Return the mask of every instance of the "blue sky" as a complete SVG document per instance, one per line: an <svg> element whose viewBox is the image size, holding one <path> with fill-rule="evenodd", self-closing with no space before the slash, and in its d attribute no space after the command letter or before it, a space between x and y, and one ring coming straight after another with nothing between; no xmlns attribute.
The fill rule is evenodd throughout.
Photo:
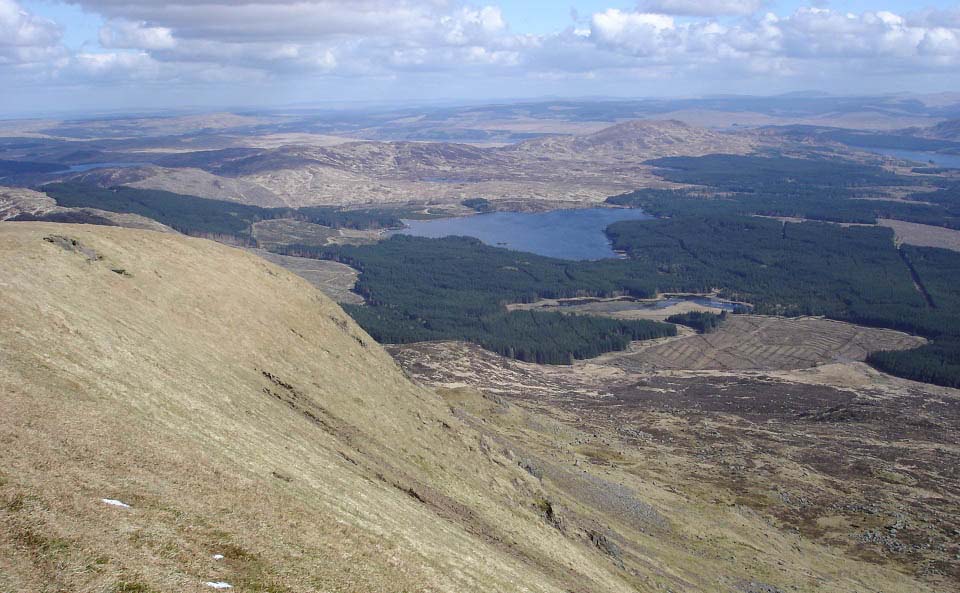
<svg viewBox="0 0 960 593"><path fill-rule="evenodd" d="M960 89L960 1L913 2L849 0L585 0L557 1L357 0L207 0L201 5L191 0L0 0L0 86L17 91L0 94L0 115L69 107L118 109L197 105L254 105L340 101L513 98L543 96L680 96L733 92L761 94L810 89L837 93L936 92Z"/></svg>
<svg viewBox="0 0 960 593"><path fill-rule="evenodd" d="M572 11L576 11L579 15L586 17L595 12L601 12L609 8L617 8L628 10L637 6L636 2L621 2L597 0L589 0L568 2L545 0L513 1L499 3L507 20L519 30L538 33L550 33L570 25ZM894 12L903 12L921 7L948 8L958 3L945 0L935 0L926 2L900 1L835 0L831 2L819 2L814 4L845 12L857 12L887 10ZM778 14L786 14L812 3L799 0L791 1L772 1L767 3L767 9Z"/></svg>
<svg viewBox="0 0 960 593"><path fill-rule="evenodd" d="M527 33L546 34L559 31L571 25L574 12L585 20L591 14L613 8L628 10L635 7L637 3L599 0L583 0L566 2L551 0L511 0L498 3L507 21L514 30ZM104 21L97 13L87 12L75 5L71 5L55 0L24 0L21 4L24 8L62 24L65 29L65 43L77 49L84 43L96 43L98 32ZM842 12L857 12L885 10L896 12L903 12L916 9L920 6L947 9L958 4L947 0L932 0L924 2L902 1L834 0L830 2L811 3L799 0L786 1L772 1L767 3L768 10L781 14L785 14L812 4L826 6Z"/></svg>

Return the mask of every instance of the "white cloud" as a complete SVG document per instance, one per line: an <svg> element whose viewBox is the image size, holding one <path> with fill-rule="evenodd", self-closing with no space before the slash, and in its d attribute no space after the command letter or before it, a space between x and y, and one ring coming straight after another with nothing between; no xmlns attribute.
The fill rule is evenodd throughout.
<svg viewBox="0 0 960 593"><path fill-rule="evenodd" d="M123 20L116 20L110 22L100 29L99 39L101 44L104 48L133 48L149 50L162 50L174 48L177 43L170 28L149 26L144 21L134 22Z"/></svg>
<svg viewBox="0 0 960 593"><path fill-rule="evenodd" d="M141 78L149 80L157 77L159 64L148 55L144 53L79 53L74 58L70 68L71 72L87 79L102 80L124 80Z"/></svg>
<svg viewBox="0 0 960 593"><path fill-rule="evenodd" d="M493 36L505 30L506 25L499 8L487 6L480 9L463 8L452 16L444 16L439 19L439 24L445 29L444 38L448 43L455 45L466 45L472 43L483 43Z"/></svg>
<svg viewBox="0 0 960 593"><path fill-rule="evenodd" d="M875 72L901 69L936 70L960 60L960 29L912 23L905 16L883 11L852 14L817 8L802 8L783 18L772 14L744 19L732 24L724 24L711 20L695 20L676 23L664 15L614 10L594 14L591 26L591 40L607 51L633 56L639 60L671 61L677 67L731 61L730 66L747 65L751 69L786 75L806 69L842 68L855 63L861 69L866 59Z"/></svg>
<svg viewBox="0 0 960 593"><path fill-rule="evenodd" d="M648 12L681 16L710 16L733 15L748 15L756 13L766 4L766 0L650 0L640 3L640 10Z"/></svg>
<svg viewBox="0 0 960 593"><path fill-rule="evenodd" d="M636 56L650 57L670 51L673 44L671 33L677 28L672 17L661 14L626 12L614 8L601 13L594 14L591 20L591 38L603 47L618 51L625 51Z"/></svg>
<svg viewBox="0 0 960 593"><path fill-rule="evenodd" d="M759 13L768 3L762 0L651 0L638 2L636 10L607 9L577 20L576 26L549 34L528 34L513 30L495 0L473 5L460 0L64 0L103 17L99 46L72 53L61 45L61 27L26 11L15 0L0 0L0 85L12 77L101 85L128 80L144 87L149 82L189 84L265 81L295 85L305 81L356 81L358 89L367 81L393 80L413 86L430 76L436 88L464 80L517 81L570 81L571 94L582 94L578 81L606 81L609 89L632 80L671 79L680 90L686 85L702 88L712 81L730 86L741 80L834 80L837 87L873 75L889 79L893 90L897 80L923 73L952 74L960 63L960 10L931 10L908 13L881 11L852 14L824 8L805 7L788 14Z"/></svg>
<svg viewBox="0 0 960 593"><path fill-rule="evenodd" d="M26 47L45 47L55 44L60 41L61 33L60 28L54 23L31 14L26 11L16 2L12 0L0 0L0 45Z"/></svg>
<svg viewBox="0 0 960 593"><path fill-rule="evenodd" d="M206 0L199 2L184 0L165 1L157 0L65 0L87 10L101 14L108 18L145 22L175 30L178 37L227 41L259 41L310 42L325 38L356 35L405 36L430 27L442 12L437 8L446 2L402 0L270 0Z"/></svg>
<svg viewBox="0 0 960 593"><path fill-rule="evenodd" d="M0 0L0 68L6 67L27 68L34 66L41 66L54 60L61 56L63 50L60 46L61 30L55 23L31 14L25 10L14 0Z"/></svg>
<svg viewBox="0 0 960 593"><path fill-rule="evenodd" d="M100 32L100 43L105 48L143 51L160 62L218 62L229 67L262 69L270 73L297 72L357 76L383 73L389 67L445 70L466 64L510 66L521 62L516 48L524 44L523 36L511 36L501 11L497 6L467 6L446 0L295 0L207 0L203 2L136 0L65 0L109 19Z"/></svg>

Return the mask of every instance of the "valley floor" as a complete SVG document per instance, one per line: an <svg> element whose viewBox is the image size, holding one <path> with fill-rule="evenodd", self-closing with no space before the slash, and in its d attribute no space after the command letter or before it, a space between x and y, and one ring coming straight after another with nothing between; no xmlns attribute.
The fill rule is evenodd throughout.
<svg viewBox="0 0 960 593"><path fill-rule="evenodd" d="M757 581L741 583L742 591L841 590L836 571L853 570L852 565L883 566L925 582L938 591L954 590L960 577L960 474L960 392L892 378L856 361L836 362L822 358L800 366L793 357L768 358L763 370L691 370L695 363L677 343L723 339L723 335L680 337L649 349L674 357L673 367L644 368L622 363L635 355L612 355L566 367L533 365L503 358L471 345L451 342L395 346L389 350L411 376L442 391L484 430L509 443L530 471L557 489L556 505L589 499L616 518L627 507L640 517L645 511L618 498L623 484L646 500L656 500L653 491L675 493L676 500L657 500L657 508L668 508L673 532L659 535L708 558L739 568L754 566L769 551L771 530L792 542L773 567L758 568ZM708 534L704 521L730 521L730 539ZM628 537L612 536L626 555L645 553ZM820 320L820 324L846 326L851 337L864 334L862 328ZM838 563L829 567L819 563L824 554ZM837 357L850 342L833 344Z"/></svg>

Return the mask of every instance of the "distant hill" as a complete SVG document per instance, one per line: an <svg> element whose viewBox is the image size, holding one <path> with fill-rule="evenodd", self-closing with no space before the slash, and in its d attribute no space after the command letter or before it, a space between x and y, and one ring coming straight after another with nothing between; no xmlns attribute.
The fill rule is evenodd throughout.
<svg viewBox="0 0 960 593"><path fill-rule="evenodd" d="M931 127L922 130L922 134L926 137L944 140L960 142L960 119L955 119L942 122Z"/></svg>
<svg viewBox="0 0 960 593"><path fill-rule="evenodd" d="M624 162L639 165L647 159L670 156L699 156L712 153L743 154L754 151L764 139L753 131L720 132L671 120L630 120L586 134L544 136L505 146L478 146L452 142L366 141L348 142L330 146L287 145L274 148L235 148L164 155L145 178L142 168L135 179L123 183L144 189L158 189L262 206L378 203L442 200L455 203L478 195L494 199L545 198L584 202L584 197L597 201L622 190L628 190L651 182L643 167L623 168ZM107 169L108 180L125 173ZM104 184L91 174L81 180Z"/></svg>
<svg viewBox="0 0 960 593"><path fill-rule="evenodd" d="M752 134L746 133L735 134L718 132L690 125L677 120L631 120L611 126L589 134L573 136L559 136L529 140L503 149L504 152L541 155L545 158L610 158L620 160L636 160L640 161L658 156L668 156L682 153L700 155L713 152L736 153L747 151L754 141Z"/></svg>

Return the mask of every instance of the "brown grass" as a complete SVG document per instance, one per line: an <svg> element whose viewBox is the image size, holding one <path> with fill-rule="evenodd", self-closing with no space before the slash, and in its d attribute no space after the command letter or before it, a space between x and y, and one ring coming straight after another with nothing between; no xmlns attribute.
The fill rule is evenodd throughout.
<svg viewBox="0 0 960 593"><path fill-rule="evenodd" d="M615 570L598 563L589 549L541 524L527 502L534 492L525 473L496 454L477 449L478 435L462 425L438 397L411 384L379 347L331 302L301 280L251 255L206 241L123 229L19 223L0 225L0 267L4 297L0 302L0 381L3 500L12 501L0 513L0 591L101 591L137 585L163 591L205 591L204 580L226 580L240 590L435 591L507 590L522 582L532 591L627 589ZM51 234L66 234L103 258L95 261L42 239ZM131 505L130 510L105 505L100 498L119 499ZM229 556L223 563L210 559L218 552ZM130 276L112 272L121 266Z"/></svg>
<svg viewBox="0 0 960 593"><path fill-rule="evenodd" d="M960 571L953 540L960 504L951 477L960 452L956 444L960 405L959 392L881 376L861 363L839 363L802 371L681 371L600 373L591 362L561 369L510 361L465 344L434 343L391 347L403 367L427 384L459 387L443 390L462 417L496 436L498 442L540 478L559 530L601 534L618 545L624 564L665 588L688 590L743 591L737 583L757 583L755 590L839 591L952 590ZM884 538L875 543L861 540L869 530L879 530ZM890 528L900 520L907 527L891 533ZM469 385L480 391L471 401ZM890 459L911 460L892 465Z"/></svg>
<svg viewBox="0 0 960 593"><path fill-rule="evenodd" d="M400 592L405 591L734 591L738 582L756 580L799 591L912 593L932 590L923 582L776 528L768 517L731 505L731 493L689 473L691 466L677 451L687 420L664 412L612 426L613 413L592 406L612 399L603 377L625 377L619 369L580 366L541 374L535 365L512 364L499 375L514 382L497 386L509 399L464 388L445 391L444 398L411 382L387 354L333 304L302 280L249 254L202 240L115 228L20 223L0 225L0 451L0 591L210 591L204 581L226 580L238 591ZM97 258L42 239L51 234L68 236ZM493 376L462 374L444 383L491 381ZM803 475L803 464L782 465L784 476ZM468 371L472 362L453 353L449 358ZM654 441L668 429L678 444ZM105 505L102 498L122 500L130 509ZM538 394L552 394L550 406L538 406ZM737 450L721 458L732 462L746 452ZM520 466L541 466L540 478ZM495 368L491 358L474 371ZM663 382L649 392L666 395Z"/></svg>
<svg viewBox="0 0 960 593"><path fill-rule="evenodd" d="M952 229L890 219L880 219L879 224L893 229L895 233L895 238L898 244L904 244L927 247L937 247L956 251L960 251L960 231Z"/></svg>
<svg viewBox="0 0 960 593"><path fill-rule="evenodd" d="M807 368L831 362L862 361L871 351L907 349L922 345L926 341L921 338L890 330L868 328L821 318L781 318L744 315L730 316L717 332L701 335L692 335L650 346L638 345L638 351L611 355L604 358L605 363L632 369L743 370L766 370Z"/></svg>

